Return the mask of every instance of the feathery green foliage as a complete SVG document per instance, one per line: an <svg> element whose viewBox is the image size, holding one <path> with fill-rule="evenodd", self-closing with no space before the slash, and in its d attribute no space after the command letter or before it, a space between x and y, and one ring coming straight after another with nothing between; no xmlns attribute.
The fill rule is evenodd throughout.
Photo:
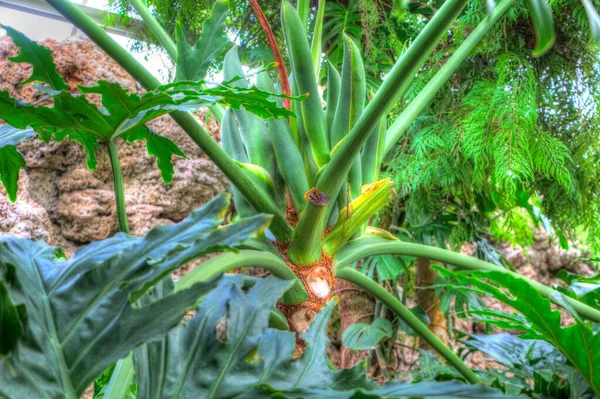
<svg viewBox="0 0 600 399"><path fill-rule="evenodd" d="M526 18L527 12L524 4L516 3L501 20L501 29L494 30L478 45L478 53L469 58L397 144L394 156L386 172L396 182L399 195L397 216L415 228L433 223L446 215L453 215L448 236L455 245L475 239L483 231L491 231L500 238L524 245L532 241L532 227L545 227L566 245L566 237L583 240L594 251L600 251L600 226L598 188L598 160L600 156L597 123L598 88L600 81L595 59L599 49L590 42L586 12L574 1L549 2L554 12L557 42L543 57L533 59L531 50L534 39ZM483 7L473 2L453 28L452 34L417 77L404 101L409 101L417 95L448 55L459 45L473 23L486 17Z"/></svg>

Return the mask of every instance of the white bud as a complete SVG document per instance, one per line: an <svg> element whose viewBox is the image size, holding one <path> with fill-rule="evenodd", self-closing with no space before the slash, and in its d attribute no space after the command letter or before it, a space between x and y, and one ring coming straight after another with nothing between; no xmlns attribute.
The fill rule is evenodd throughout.
<svg viewBox="0 0 600 399"><path fill-rule="evenodd" d="M327 274L327 269L323 267L318 267L313 270L308 276L306 281L309 287L315 296L322 298L329 298L331 291L331 287L329 281L325 277Z"/></svg>

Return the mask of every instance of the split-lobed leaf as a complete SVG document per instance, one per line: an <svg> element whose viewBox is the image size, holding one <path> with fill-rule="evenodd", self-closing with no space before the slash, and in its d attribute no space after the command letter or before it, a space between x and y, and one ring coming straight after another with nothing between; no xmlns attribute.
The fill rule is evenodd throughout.
<svg viewBox="0 0 600 399"><path fill-rule="evenodd" d="M229 8L226 1L222 0L218 0L214 3L209 17L204 21L200 37L192 48L188 43L183 28L178 24L176 28L177 49L176 70L176 81L186 80L189 81L197 81L204 80L209 67L214 62L215 58L223 52L230 44L230 42L225 35L226 31L226 19Z"/></svg>
<svg viewBox="0 0 600 399"><path fill-rule="evenodd" d="M102 241L92 243L81 248L68 260L56 256L57 249L42 242L12 237L0 237L0 281L14 280L8 287L8 293L15 306L25 306L27 315L24 324L25 333L7 357L0 357L0 396L13 399L28 398L78 398L90 383L112 363L126 355L137 345L160 337L180 322L181 318L211 284L201 283L148 304L134 304L151 288L176 268L208 252L226 250L263 231L270 218L262 214L231 225L220 226L229 202L227 195L221 195L177 224L155 228L144 237L133 237L121 233ZM20 337L18 326L8 329L8 336Z"/></svg>

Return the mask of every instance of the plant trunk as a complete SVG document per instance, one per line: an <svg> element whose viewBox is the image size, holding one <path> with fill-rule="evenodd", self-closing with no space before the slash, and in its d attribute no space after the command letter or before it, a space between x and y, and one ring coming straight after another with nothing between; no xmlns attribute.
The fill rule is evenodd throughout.
<svg viewBox="0 0 600 399"><path fill-rule="evenodd" d="M430 259L418 258L417 261L416 282L417 290L417 299L418 303L426 312L429 318L429 330L435 334L445 345L448 341L447 326L446 318L439 305L439 298L437 297L434 289L420 289L423 287L433 286L438 275L438 273L430 267L431 263ZM429 346L421 339L421 347L425 349Z"/></svg>
<svg viewBox="0 0 600 399"><path fill-rule="evenodd" d="M343 280L336 280L336 292L339 297L340 336L351 325L359 322L368 324L372 322L375 308L375 301L367 292L350 282ZM369 351L362 351L358 352L347 349L342 345L341 350L341 367L345 368L353 366L360 361L364 359L369 355Z"/></svg>

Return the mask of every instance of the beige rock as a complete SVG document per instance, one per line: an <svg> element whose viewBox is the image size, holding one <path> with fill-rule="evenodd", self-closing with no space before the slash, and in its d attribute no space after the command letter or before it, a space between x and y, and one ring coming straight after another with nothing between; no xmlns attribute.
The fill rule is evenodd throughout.
<svg viewBox="0 0 600 399"><path fill-rule="evenodd" d="M108 237L118 231L110 165L104 149L96 151L98 162L97 170L91 171L86 166L86 155L78 144L69 142L48 143L35 139L21 144L18 149L24 156L27 166L26 172L21 172L19 195L16 203L11 205L3 191L0 197L0 232L48 241L53 244L64 246L70 253L79 245ZM151 129L173 140L189 158L173 158L175 173L172 184L164 185L154 157L148 156L144 142L136 142L131 145L118 142L124 178L129 222L133 234L142 235L155 226L178 222L219 193L228 187L223 175L195 144L170 117L165 116L149 123ZM139 90L134 80L90 41L79 39L71 39L63 43L48 40L42 43L51 49L59 72L73 91L77 91L77 85L92 85L102 79L118 83L132 91ZM27 101L39 100L41 96L30 84L20 88L19 84L29 76L31 69L28 65L9 62L6 57L17 55L17 50L7 36L0 39L0 90L8 90L12 96ZM216 139L219 135L218 125L212 121L205 126ZM205 112L199 112L198 119L205 120ZM98 103L98 96L90 98Z"/></svg>

